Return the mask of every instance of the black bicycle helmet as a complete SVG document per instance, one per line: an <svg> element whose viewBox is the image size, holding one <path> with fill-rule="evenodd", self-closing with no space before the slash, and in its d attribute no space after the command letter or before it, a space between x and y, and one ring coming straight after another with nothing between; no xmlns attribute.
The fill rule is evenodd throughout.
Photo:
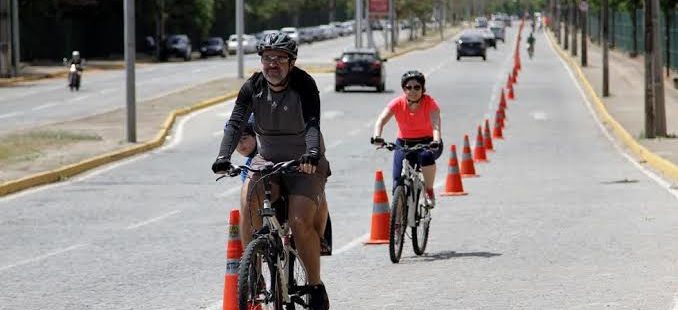
<svg viewBox="0 0 678 310"><path fill-rule="evenodd" d="M420 83L423 89L425 89L425 79L424 74L416 70L413 70L405 72L401 78L401 87L404 87L407 82L408 81L412 79L413 79Z"/></svg>
<svg viewBox="0 0 678 310"><path fill-rule="evenodd" d="M290 55L291 59L296 59L298 50L296 42L292 39L286 34L282 32L276 32L268 34L261 39L257 44L257 53L261 56L264 51L269 50L277 50L282 51Z"/></svg>

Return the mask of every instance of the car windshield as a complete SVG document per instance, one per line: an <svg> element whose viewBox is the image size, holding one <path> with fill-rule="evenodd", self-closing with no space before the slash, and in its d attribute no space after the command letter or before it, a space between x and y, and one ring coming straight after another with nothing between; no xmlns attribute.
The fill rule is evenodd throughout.
<svg viewBox="0 0 678 310"><path fill-rule="evenodd" d="M480 38L476 36L466 35L468 36L464 36L460 37L460 40L463 42L479 42L480 40Z"/></svg>
<svg viewBox="0 0 678 310"><path fill-rule="evenodd" d="M347 53L342 56L342 61L345 62L353 62L364 61L371 62L377 60L376 56L375 54L361 53Z"/></svg>
<svg viewBox="0 0 678 310"><path fill-rule="evenodd" d="M170 42L172 43L170 44L178 44L182 42L182 39L178 37L174 37L176 38L172 38Z"/></svg>
<svg viewBox="0 0 678 310"><path fill-rule="evenodd" d="M214 39L209 39L207 42L208 45L218 45L222 42L217 38L212 38Z"/></svg>

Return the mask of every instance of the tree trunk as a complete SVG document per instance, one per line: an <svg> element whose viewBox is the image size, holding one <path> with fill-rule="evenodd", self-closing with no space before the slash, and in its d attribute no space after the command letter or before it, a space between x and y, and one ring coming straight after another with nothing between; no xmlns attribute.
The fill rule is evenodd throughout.
<svg viewBox="0 0 678 310"><path fill-rule="evenodd" d="M336 0L329 0L329 22L334 22L335 20L336 2Z"/></svg>
<svg viewBox="0 0 678 310"><path fill-rule="evenodd" d="M672 20L672 14L671 10L667 7L665 10L665 49L666 55L665 53L666 59L666 76L668 77L670 74L671 61L670 48L670 28Z"/></svg>

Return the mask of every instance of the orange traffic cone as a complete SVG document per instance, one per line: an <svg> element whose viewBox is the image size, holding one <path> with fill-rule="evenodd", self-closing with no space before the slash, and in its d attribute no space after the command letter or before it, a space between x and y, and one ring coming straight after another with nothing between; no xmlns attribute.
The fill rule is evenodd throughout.
<svg viewBox="0 0 678 310"><path fill-rule="evenodd" d="M373 210L371 224L371 228L370 239L364 243L367 244L389 244L389 228L390 212L388 199L386 189L384 183L384 178L381 170L376 170L375 183L373 198Z"/></svg>
<svg viewBox="0 0 678 310"><path fill-rule="evenodd" d="M477 126L477 136L475 146L473 153L473 158L475 163L481 163L488 162L484 145L482 133L481 126Z"/></svg>
<svg viewBox="0 0 678 310"><path fill-rule="evenodd" d="M519 71L517 68L518 67L514 65L513 72L513 84L517 84L518 83Z"/></svg>
<svg viewBox="0 0 678 310"><path fill-rule="evenodd" d="M223 295L223 310L236 310L239 308L237 299L238 281L238 272L240 261L243 251L243 247L240 239L239 230L239 211L236 209L232 209L230 213L228 225L228 237L226 253L227 262Z"/></svg>
<svg viewBox="0 0 678 310"><path fill-rule="evenodd" d="M508 73L508 78L506 84L506 88L509 88L510 86L513 82L513 78L511 72Z"/></svg>
<svg viewBox="0 0 678 310"><path fill-rule="evenodd" d="M468 135L464 135L464 144L462 154L461 172L462 177L477 177L480 176L476 174L470 146L469 143Z"/></svg>
<svg viewBox="0 0 678 310"><path fill-rule="evenodd" d="M515 100L515 95L513 86L511 85L508 89L508 99L513 100Z"/></svg>
<svg viewBox="0 0 678 310"><path fill-rule="evenodd" d="M516 55L516 65L518 70L521 70L522 69L521 62L520 53L518 50L518 53Z"/></svg>
<svg viewBox="0 0 678 310"><path fill-rule="evenodd" d="M500 139L503 140L503 136L502 127L499 123L499 119L495 118L495 122L492 136L496 139Z"/></svg>
<svg viewBox="0 0 678 310"><path fill-rule="evenodd" d="M494 151L492 139L490 132L489 124L489 120L487 119L485 120L484 135L483 133L484 139L484 144L486 151Z"/></svg>
<svg viewBox="0 0 678 310"><path fill-rule="evenodd" d="M507 104L504 91L502 88L501 92L499 106L500 108L505 109L507 108Z"/></svg>
<svg viewBox="0 0 678 310"><path fill-rule="evenodd" d="M505 124L504 123L504 112L502 109L498 109L495 114L495 125L500 128L503 129Z"/></svg>
<svg viewBox="0 0 678 310"><path fill-rule="evenodd" d="M446 180L445 191L440 195L445 196L455 196L468 195L464 192L456 154L456 145L452 144L450 150L450 158L448 164L448 172Z"/></svg>

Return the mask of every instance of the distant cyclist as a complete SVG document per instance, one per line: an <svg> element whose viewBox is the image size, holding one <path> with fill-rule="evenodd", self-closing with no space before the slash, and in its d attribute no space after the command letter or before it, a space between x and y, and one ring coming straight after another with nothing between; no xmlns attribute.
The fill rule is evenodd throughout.
<svg viewBox="0 0 678 310"><path fill-rule="evenodd" d="M401 86L404 93L392 100L379 116L376 122L371 142L376 145L381 145L385 140L381 137L383 128L390 119L395 116L398 128L396 144L402 146L412 146L424 143L429 144L430 150L422 150L417 153L413 153L407 158L410 163L421 165L424 177L426 192L426 204L431 208L435 206L435 197L433 188L436 170L435 160L440 157L443 147L441 129L441 120L439 107L436 101L429 95L425 93L425 77L421 72L414 70L405 73L401 79ZM395 150L393 161L393 178L394 189L398 182L403 168L402 162L406 155L400 150Z"/></svg>
<svg viewBox="0 0 678 310"><path fill-rule="evenodd" d="M528 53L530 58L532 58L534 54L534 49L536 40L532 31L527 38L528 48Z"/></svg>

